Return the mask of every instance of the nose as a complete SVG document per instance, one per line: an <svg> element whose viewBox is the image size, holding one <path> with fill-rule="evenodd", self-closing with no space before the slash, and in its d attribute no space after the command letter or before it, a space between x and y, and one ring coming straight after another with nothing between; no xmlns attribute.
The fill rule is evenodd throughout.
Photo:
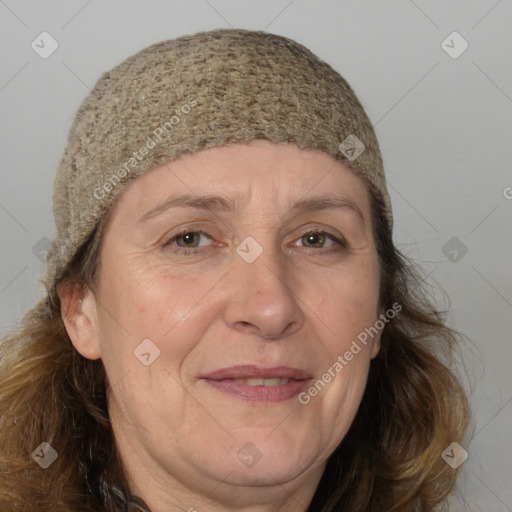
<svg viewBox="0 0 512 512"><path fill-rule="evenodd" d="M235 261L235 265L229 276L231 291L227 305L225 318L228 325L237 331L258 336L263 339L274 340L289 336L301 328L304 324L304 312L300 306L300 302L292 286L292 269L286 266L278 252L265 249L261 255L252 263L248 263L238 256Z"/></svg>

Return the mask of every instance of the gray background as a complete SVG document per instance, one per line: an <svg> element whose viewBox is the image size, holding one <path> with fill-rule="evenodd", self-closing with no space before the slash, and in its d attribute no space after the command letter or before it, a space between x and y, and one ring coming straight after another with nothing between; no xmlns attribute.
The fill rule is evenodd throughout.
<svg viewBox="0 0 512 512"><path fill-rule="evenodd" d="M421 265L429 283L441 285L450 302L438 294L441 306L450 306L449 323L469 337L466 363L471 377L467 383L475 412L474 433L464 447L469 454L458 483L459 499L451 501L451 509L493 512L512 511L512 444L509 438L512 426L511 339L512 281L510 267L512 243L511 217L512 209L512 61L511 0L453 1L360 1L294 0L254 1L214 0L164 1L78 0L54 1L0 0L0 29L2 65L0 70L1 146L0 229L0 335L5 334L42 293L38 280L47 239L54 235L51 201L53 179L74 113L100 75L134 53L155 42L214 28L231 27L265 30L293 38L327 61L350 82L374 123L383 154L395 216L395 245ZM30 45L46 30L60 46L45 60ZM446 37L456 30L470 46L455 59L444 50L459 53L462 41Z"/></svg>

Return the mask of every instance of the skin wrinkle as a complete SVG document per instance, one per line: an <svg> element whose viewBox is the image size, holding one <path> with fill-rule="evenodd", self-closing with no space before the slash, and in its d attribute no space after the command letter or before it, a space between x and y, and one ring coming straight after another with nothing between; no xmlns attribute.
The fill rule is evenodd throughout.
<svg viewBox="0 0 512 512"><path fill-rule="evenodd" d="M162 214L167 213L169 209L178 208L194 208L198 210L212 210L224 212L240 212L245 201L238 197L233 201L224 198L220 196L212 196L210 195L197 198L190 194L174 194L154 208L144 213L139 220L139 225L148 221ZM360 218L363 224L365 220L359 208L351 201L345 197L328 197L325 195L324 197L298 201L291 209L293 211L299 211L304 212L315 211L323 209L346 207L351 208Z"/></svg>
<svg viewBox="0 0 512 512"><path fill-rule="evenodd" d="M365 389L370 359L378 355L380 335L371 340L336 377L305 406L295 399L269 404L247 402L212 388L197 377L223 367L250 363L270 367L282 364L307 370L316 380L347 350L355 336L378 319L379 275L378 260L371 229L369 195L362 180L328 155L264 141L254 142L214 148L172 162L173 174L165 165L144 174L126 188L112 209L101 250L101 269L96 298L91 292L84 297L80 316L67 320L68 333L78 351L88 358L102 358L110 382L119 382L109 393L109 408L116 440L135 494L144 499L153 512L203 507L211 511L238 510L246 512L303 511L313 496L328 458L349 429ZM142 229L136 228L140 216L176 191L183 193L191 190L199 195L210 193L231 197L238 191L249 196L245 215L223 214L225 225L212 215L186 210L154 219ZM347 195L361 210L367 222L363 224L345 210L309 212L295 217L285 208L289 199L330 193L335 190ZM215 246L206 238L200 256L180 256L161 246L180 225L193 232L197 225L224 246ZM348 249L326 254L333 245L326 239L326 249L295 245L309 225L347 237ZM260 257L248 265L234 250L246 236L253 236L264 249ZM132 352L147 337L160 348L160 356L146 368ZM254 444L263 456L253 468L244 467L236 454L247 442ZM319 170L335 165L335 169L318 182ZM96 300L107 308L111 316L97 306ZM229 226L233 239L225 236ZM112 317L127 328L130 336Z"/></svg>

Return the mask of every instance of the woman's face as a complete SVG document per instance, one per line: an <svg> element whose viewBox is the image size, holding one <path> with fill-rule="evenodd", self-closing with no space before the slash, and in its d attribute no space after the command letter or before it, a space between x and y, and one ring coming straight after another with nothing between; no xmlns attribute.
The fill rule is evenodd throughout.
<svg viewBox="0 0 512 512"><path fill-rule="evenodd" d="M369 195L363 182L356 175L324 153L262 140L215 148L185 156L144 174L128 186L115 204L103 240L97 295L86 294L81 307L85 320L80 329L70 334L77 349L87 358L102 358L110 384L109 403L113 427L123 460L140 496L148 495L148 474L156 484L154 494L179 487L221 495L224 489L286 485L292 493L295 483L318 482L326 460L348 431L361 400L371 358L378 354L380 334L357 339L379 319L379 265L371 227Z"/></svg>

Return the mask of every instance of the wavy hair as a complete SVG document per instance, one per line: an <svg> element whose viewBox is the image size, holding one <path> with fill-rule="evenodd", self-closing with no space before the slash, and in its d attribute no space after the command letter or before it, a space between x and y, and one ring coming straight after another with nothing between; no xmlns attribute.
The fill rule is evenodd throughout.
<svg viewBox="0 0 512 512"><path fill-rule="evenodd" d="M458 472L444 461L440 454L453 442L465 443L471 417L469 402L459 377L450 367L457 359L463 336L449 327L427 292L425 281L413 263L394 246L390 227L384 215L382 201L372 196L371 202L373 231L381 269L380 304L385 309L398 302L403 308L382 330L380 353L371 361L367 385L357 414L346 436L329 458L308 512L425 512L435 510L453 490ZM108 378L101 360L89 360L80 355L71 343L63 322L57 288L59 282L72 282L95 291L102 236L107 216L100 221L87 241L78 251L46 298L26 313L16 330L0 341L0 512L19 512L34 508L41 512L150 512L149 507L138 497L131 495L110 423L107 399ZM42 442L48 442L58 453L57 459L45 470L35 463L31 455Z"/></svg>

